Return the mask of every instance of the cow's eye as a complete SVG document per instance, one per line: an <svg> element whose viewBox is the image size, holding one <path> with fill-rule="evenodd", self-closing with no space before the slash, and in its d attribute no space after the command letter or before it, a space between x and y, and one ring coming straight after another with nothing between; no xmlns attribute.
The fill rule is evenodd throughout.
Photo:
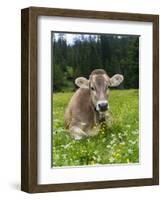
<svg viewBox="0 0 163 200"><path fill-rule="evenodd" d="M91 90L94 91L96 89L93 87L91 87Z"/></svg>

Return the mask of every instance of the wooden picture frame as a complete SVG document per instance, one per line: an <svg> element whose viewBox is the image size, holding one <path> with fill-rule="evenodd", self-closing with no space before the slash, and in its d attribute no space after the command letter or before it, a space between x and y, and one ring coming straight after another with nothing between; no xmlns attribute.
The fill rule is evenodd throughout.
<svg viewBox="0 0 163 200"><path fill-rule="evenodd" d="M138 186L159 185L159 17L158 15L130 13L106 12L96 11L63 9L53 8L30 7L28 8L22 9L21 14L21 81L21 190L29 193L46 192L63 191L72 190L95 189L122 187ZM57 184L38 184L37 181L38 173L37 169L38 165L37 160L37 119L38 115L37 104L37 87L38 89L37 80L37 20L39 16L56 16L92 19L99 19L122 20L129 21L148 22L152 22L153 26L153 177L151 178L106 181L86 182L67 183Z"/></svg>

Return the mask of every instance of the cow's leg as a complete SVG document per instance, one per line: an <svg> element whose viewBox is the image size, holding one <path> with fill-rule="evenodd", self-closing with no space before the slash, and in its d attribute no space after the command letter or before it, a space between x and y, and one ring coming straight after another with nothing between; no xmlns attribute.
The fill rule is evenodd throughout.
<svg viewBox="0 0 163 200"><path fill-rule="evenodd" d="M89 136L94 136L98 134L100 129L100 127L97 123L92 129L88 131Z"/></svg>
<svg viewBox="0 0 163 200"><path fill-rule="evenodd" d="M79 140L87 136L87 134L80 128L76 126L72 126L71 128L70 126L70 131L71 135L75 140Z"/></svg>

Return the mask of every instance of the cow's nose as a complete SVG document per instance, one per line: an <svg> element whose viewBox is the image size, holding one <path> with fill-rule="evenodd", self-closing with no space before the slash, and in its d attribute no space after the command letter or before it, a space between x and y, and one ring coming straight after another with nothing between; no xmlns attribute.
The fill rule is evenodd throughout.
<svg viewBox="0 0 163 200"><path fill-rule="evenodd" d="M100 104L99 102L99 107L101 111L103 111L107 110L108 106L108 103L106 102L101 102Z"/></svg>

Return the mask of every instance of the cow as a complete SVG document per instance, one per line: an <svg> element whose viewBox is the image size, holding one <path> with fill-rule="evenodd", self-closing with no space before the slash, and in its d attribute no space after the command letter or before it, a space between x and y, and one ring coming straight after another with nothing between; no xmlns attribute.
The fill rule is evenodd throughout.
<svg viewBox="0 0 163 200"><path fill-rule="evenodd" d="M123 75L117 74L110 78L105 71L106 70L100 69L97 69L93 70L88 79L81 77L76 78L75 83L79 88L77 90L71 98L65 113L65 122L66 128L68 128L71 135L75 140L79 140L86 137L97 135L99 131L101 121L102 122L106 122L107 124L108 116L108 112L109 106L108 102L109 92L109 87L115 87L119 85L123 80Z"/></svg>

